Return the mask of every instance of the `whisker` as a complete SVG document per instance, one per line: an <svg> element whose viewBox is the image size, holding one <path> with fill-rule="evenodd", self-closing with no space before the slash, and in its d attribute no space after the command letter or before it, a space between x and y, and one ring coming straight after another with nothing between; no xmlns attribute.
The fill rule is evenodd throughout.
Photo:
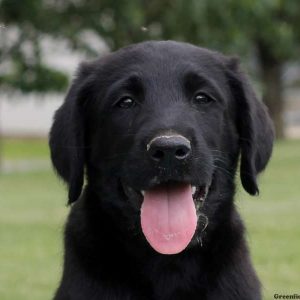
<svg viewBox="0 0 300 300"><path fill-rule="evenodd" d="M214 158L213 162L214 160L214 164L216 161L217 163L220 162L221 163L225 166L227 166L228 162L229 161L226 161L220 158Z"/></svg>
<svg viewBox="0 0 300 300"><path fill-rule="evenodd" d="M234 177L234 174L233 174L229 171L226 169L219 166L215 166L217 165L213 166L218 170L219 170L224 173L224 175L230 176L228 177L231 179L235 178Z"/></svg>
<svg viewBox="0 0 300 300"><path fill-rule="evenodd" d="M224 154L229 154L231 153L227 152L215 149L210 149L210 151L214 152L218 152Z"/></svg>

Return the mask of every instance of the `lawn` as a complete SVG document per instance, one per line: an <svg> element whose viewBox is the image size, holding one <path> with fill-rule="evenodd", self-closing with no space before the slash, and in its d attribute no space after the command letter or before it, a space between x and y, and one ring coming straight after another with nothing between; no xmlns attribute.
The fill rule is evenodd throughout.
<svg viewBox="0 0 300 300"><path fill-rule="evenodd" d="M68 211L66 205L66 195L64 186L55 176L51 168L38 170L34 169L4 172L0 176L0 300L32 300L51 299L60 277L62 260L62 233L64 220ZM267 170L260 178L260 188L261 192L259 197L250 197L239 187L237 192L236 203L245 220L248 231L248 238L254 263L264 287L265 300L273 299L274 294L290 294L299 293L300 279L300 175L300 141L284 141L276 144L272 161ZM47 160L49 155L45 141L28 141L6 140L3 147L4 159L10 161L41 159Z"/></svg>

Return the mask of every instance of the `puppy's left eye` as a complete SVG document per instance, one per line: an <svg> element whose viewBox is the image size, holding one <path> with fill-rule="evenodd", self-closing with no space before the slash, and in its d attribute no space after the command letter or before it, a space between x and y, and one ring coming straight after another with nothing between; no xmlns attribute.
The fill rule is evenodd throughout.
<svg viewBox="0 0 300 300"><path fill-rule="evenodd" d="M131 97L127 96L125 96L118 100L116 104L115 105L120 108L127 109L135 106L136 104L136 103Z"/></svg>
<svg viewBox="0 0 300 300"><path fill-rule="evenodd" d="M194 102L197 104L201 104L203 105L208 104L214 101L214 100L215 99L210 96L202 92L198 93L194 96Z"/></svg>

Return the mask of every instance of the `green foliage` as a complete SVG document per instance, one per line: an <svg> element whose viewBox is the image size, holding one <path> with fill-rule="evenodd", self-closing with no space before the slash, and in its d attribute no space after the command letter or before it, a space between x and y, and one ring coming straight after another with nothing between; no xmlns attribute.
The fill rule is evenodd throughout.
<svg viewBox="0 0 300 300"><path fill-rule="evenodd" d="M0 60L10 58L14 66L13 73L1 77L1 82L24 91L36 90L41 91L62 89L67 83L62 74L41 63L42 58L40 39L46 35L66 39L73 48L87 52L91 56L97 55L90 40L83 39L83 33L92 32L95 36L103 38L113 50L131 43L151 39L171 39L187 41L195 44L209 47L227 52L247 55L256 48L265 49L266 55L276 61L283 62L299 57L300 39L300 0L285 0L225 0L221 2L217 0L192 0L188 1L180 0L158 0L146 1L138 0L122 1L102 0L77 1L69 0L54 0L50 1L42 0L1 0L0 5L0 21L8 27L18 28L18 37L12 46L5 42L1 43L0 50ZM24 52L24 47L26 43L31 45L32 50L30 54ZM28 79L24 74L29 73ZM2 27L1 34L5 34Z"/></svg>
<svg viewBox="0 0 300 300"><path fill-rule="evenodd" d="M0 86L2 83L4 87L17 89L25 93L34 91L39 92L57 91L61 91L65 89L67 85L68 81L67 76L61 72L55 70L43 65L35 65L28 67L23 67L21 72L20 69L15 70L14 72L7 75L0 76Z"/></svg>
<svg viewBox="0 0 300 300"><path fill-rule="evenodd" d="M0 2L0 22L2 26L0 30L1 37L0 54L0 62L10 64L9 70L2 71L0 74L0 85L6 88L19 90L26 93L33 91L41 92L52 91L59 91L66 88L68 81L66 74L50 67L43 63L43 55L40 44L43 34L50 32L51 23L47 17L51 17L47 10L47 6L44 1L38 0L24 0L20 1L14 0L4 0Z"/></svg>
<svg viewBox="0 0 300 300"><path fill-rule="evenodd" d="M43 10L43 2L39 0L24 0L20 1L16 0L2 0L0 4L1 4L1 9L0 16L3 22L7 24L17 24L20 26L31 23L34 26L38 26L41 21L41 16L40 14Z"/></svg>
<svg viewBox="0 0 300 300"><path fill-rule="evenodd" d="M234 13L235 20L240 26L240 33L250 40L250 42L256 46L258 43L262 44L277 61L285 61L293 59L298 59L299 54L300 40L300 2L296 0L291 0L287 1L281 0L270 0L238 1L228 0L235 6Z"/></svg>

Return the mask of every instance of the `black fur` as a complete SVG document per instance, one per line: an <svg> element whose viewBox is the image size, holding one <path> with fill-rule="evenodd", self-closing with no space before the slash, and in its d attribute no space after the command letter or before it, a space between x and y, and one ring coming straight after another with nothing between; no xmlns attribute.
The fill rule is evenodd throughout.
<svg viewBox="0 0 300 300"><path fill-rule="evenodd" d="M127 47L91 63L82 64L63 105L56 113L50 136L51 155L54 167L69 187L69 203L73 203L65 232L65 252L63 276L55 300L133 299L158 300L176 299L255 300L261 299L260 285L252 266L244 236L244 226L233 204L234 180L240 154L240 174L242 183L246 191L253 195L258 193L257 176L265 167L271 155L274 134L272 124L265 107L256 97L246 76L239 68L238 61L215 52L183 43L163 42L147 42ZM199 242L200 231L196 233L188 248L176 255L163 255L155 252L147 242L140 228L140 197L128 197L124 190L125 185L137 190L146 190L160 182L183 181L199 186L211 182L210 189L202 211L209 218L209 224L202 237L203 246ZM192 155L186 165L178 169L171 167L159 172L146 156L146 145L156 134L171 131L181 134L191 141ZM115 103L124 96L130 97L138 102L130 108L121 108ZM210 97L208 103L196 102L194 97L200 90ZM81 192L85 180L85 190Z"/></svg>

